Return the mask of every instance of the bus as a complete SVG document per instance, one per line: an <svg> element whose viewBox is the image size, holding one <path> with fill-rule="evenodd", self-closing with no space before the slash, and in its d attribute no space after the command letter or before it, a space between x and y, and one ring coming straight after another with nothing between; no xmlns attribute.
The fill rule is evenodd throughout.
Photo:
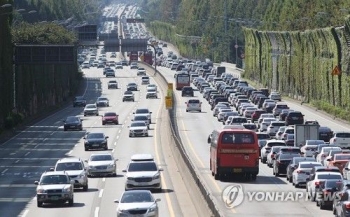
<svg viewBox="0 0 350 217"><path fill-rule="evenodd" d="M183 90L181 89L185 86L190 86L190 75L186 73L180 73L175 76L175 86L176 90Z"/></svg>
<svg viewBox="0 0 350 217"><path fill-rule="evenodd" d="M250 130L237 128L233 128L231 129L223 129L215 130L210 134L208 138L208 142L210 145L210 169L215 180L221 180L225 176L241 177L250 178L255 181L259 172L259 151L258 138L256 133Z"/></svg>

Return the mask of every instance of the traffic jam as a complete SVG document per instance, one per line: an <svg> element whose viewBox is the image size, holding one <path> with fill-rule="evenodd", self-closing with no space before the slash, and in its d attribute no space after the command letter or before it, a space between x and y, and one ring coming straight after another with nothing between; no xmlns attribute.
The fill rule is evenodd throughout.
<svg viewBox="0 0 350 217"><path fill-rule="evenodd" d="M188 83L181 81L181 93L181 97L188 97L186 112L194 111L201 112L202 102L196 98L192 98L194 91L198 91L211 107L213 117L223 124L222 129L216 130L208 137L208 141L211 145L211 163L210 167L212 174L216 180L222 179L223 174L234 176L243 173L255 181L257 173L255 169L259 167L259 161L272 169L274 177L285 177L287 182L299 189L305 189L308 199L316 204L322 210L332 210L336 216L350 216L350 180L350 153L348 149L350 144L350 132L333 132L328 126L320 126L317 120L307 120L300 111L293 110L283 101L280 93L265 88L257 89L249 85L247 81L242 80L237 76L226 71L224 66L214 66L210 60L200 61L179 58L170 51L167 55L161 58L158 64L175 71L175 84L179 86L177 76L188 75ZM247 160L252 153L244 153L237 148L232 147L232 143L247 147L254 143L254 138L256 138L257 157L245 165L233 165L239 163L230 161L222 162L223 156L229 155L232 160L236 154L245 155ZM230 141L232 150L228 151L225 141ZM246 131L254 131L257 137L250 136ZM219 148L226 147L224 152L220 153ZM227 133L232 133L231 138L227 137ZM212 152L215 148L214 158ZM240 138L240 142L234 142Z"/></svg>

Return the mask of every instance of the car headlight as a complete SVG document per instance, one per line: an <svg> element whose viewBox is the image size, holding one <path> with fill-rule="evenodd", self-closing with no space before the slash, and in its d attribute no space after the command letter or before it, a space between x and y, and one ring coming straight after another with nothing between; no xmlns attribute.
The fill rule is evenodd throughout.
<svg viewBox="0 0 350 217"><path fill-rule="evenodd" d="M88 168L90 169L94 169L94 166L89 166Z"/></svg>
<svg viewBox="0 0 350 217"><path fill-rule="evenodd" d="M114 168L115 166L115 164L112 164L108 165L108 168Z"/></svg>
<svg viewBox="0 0 350 217"><path fill-rule="evenodd" d="M157 206L155 205L151 207L150 207L148 211L149 212L155 212L157 210Z"/></svg>
<svg viewBox="0 0 350 217"><path fill-rule="evenodd" d="M134 180L134 178L132 177L127 177L127 180Z"/></svg>
<svg viewBox="0 0 350 217"><path fill-rule="evenodd" d="M71 188L69 187L65 188L61 191L65 193L72 191L71 190Z"/></svg>
<svg viewBox="0 0 350 217"><path fill-rule="evenodd" d="M82 174L78 175L78 178L84 178L85 177L85 173L80 173Z"/></svg>
<svg viewBox="0 0 350 217"><path fill-rule="evenodd" d="M37 189L37 193L47 193L47 191L43 189Z"/></svg>
<svg viewBox="0 0 350 217"><path fill-rule="evenodd" d="M144 129L143 132L146 133L149 131L146 129Z"/></svg>
<svg viewBox="0 0 350 217"><path fill-rule="evenodd" d="M128 213L127 210L118 209L118 213L122 214L127 213Z"/></svg>
<svg viewBox="0 0 350 217"><path fill-rule="evenodd" d="M159 179L160 178L160 174L158 173L154 175L153 179Z"/></svg>

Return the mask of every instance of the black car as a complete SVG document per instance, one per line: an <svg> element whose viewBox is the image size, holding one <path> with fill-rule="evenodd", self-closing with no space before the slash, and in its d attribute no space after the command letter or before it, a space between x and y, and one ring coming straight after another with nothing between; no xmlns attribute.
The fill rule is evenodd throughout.
<svg viewBox="0 0 350 217"><path fill-rule="evenodd" d="M273 175L278 176L281 174L286 174L287 170L287 167L292 159L295 157L300 157L300 154L290 153L282 153L277 156L277 158L272 162L274 162L273 167Z"/></svg>
<svg viewBox="0 0 350 217"><path fill-rule="evenodd" d="M316 204L322 209L328 208L328 209L332 208L333 204L333 198L337 197L336 196L335 194L340 190L340 186L343 184L343 180L336 180L330 179L332 180L326 180L320 184L320 185L316 190L315 195L316 193Z"/></svg>
<svg viewBox="0 0 350 217"><path fill-rule="evenodd" d="M194 97L194 92L193 88L189 86L186 86L182 88L182 91L181 96L187 96Z"/></svg>
<svg viewBox="0 0 350 217"><path fill-rule="evenodd" d="M86 106L86 99L82 96L76 96L74 99L73 103L73 107L79 107L77 106L84 107Z"/></svg>
<svg viewBox="0 0 350 217"><path fill-rule="evenodd" d="M137 91L137 84L135 83L129 83L127 86L127 91Z"/></svg>
<svg viewBox="0 0 350 217"><path fill-rule="evenodd" d="M82 128L82 122L80 118L75 116L71 116L67 117L64 121L64 131L71 130L80 130L81 132Z"/></svg>
<svg viewBox="0 0 350 217"><path fill-rule="evenodd" d="M342 210L343 208L341 204L343 202L350 202L343 199L350 199L348 196L350 192L348 192L350 189L350 181L348 180L343 180L341 185L340 185L337 193L339 194L337 195L343 195L340 197L335 197L333 201L333 214L338 215L336 216L341 216L340 212L345 212L345 210ZM349 214L350 212L350 206L347 211ZM337 213L337 209L338 207L338 211Z"/></svg>
<svg viewBox="0 0 350 217"><path fill-rule="evenodd" d="M295 111L291 111L286 115L285 120L287 126L291 125L300 124L304 124L304 116L301 112Z"/></svg>
<svg viewBox="0 0 350 217"><path fill-rule="evenodd" d="M294 171L298 166L299 163L302 162L308 161L309 162L315 162L316 160L312 157L294 157L290 162L287 167L286 176L287 182L288 180L291 184L293 176L292 175Z"/></svg>
<svg viewBox="0 0 350 217"><path fill-rule="evenodd" d="M333 136L333 131L328 127L321 126L320 128L319 126L319 139L326 141L324 142L329 142L330 140Z"/></svg>
<svg viewBox="0 0 350 217"><path fill-rule="evenodd" d="M84 145L85 151L87 151L91 149L101 149L108 150L108 148L107 139L110 138L103 133L88 133L87 136L84 137L85 141Z"/></svg>

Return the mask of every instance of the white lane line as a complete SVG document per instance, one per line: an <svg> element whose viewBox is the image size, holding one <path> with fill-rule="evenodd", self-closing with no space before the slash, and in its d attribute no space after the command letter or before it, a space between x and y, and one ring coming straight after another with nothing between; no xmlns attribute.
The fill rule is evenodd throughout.
<svg viewBox="0 0 350 217"><path fill-rule="evenodd" d="M71 155L73 151L74 150L72 150L68 152L67 155Z"/></svg>
<svg viewBox="0 0 350 217"><path fill-rule="evenodd" d="M99 197L100 199L103 195L103 193L104 189L101 189L99 193Z"/></svg>
<svg viewBox="0 0 350 217"><path fill-rule="evenodd" d="M9 170L7 169L6 169L1 172L4 173Z"/></svg>
<svg viewBox="0 0 350 217"><path fill-rule="evenodd" d="M38 147L40 145L36 145L35 147L34 145L34 149Z"/></svg>
<svg viewBox="0 0 350 217"><path fill-rule="evenodd" d="M118 140L119 139L119 135L115 138ZM113 145L116 145L116 141L115 144Z"/></svg>
<svg viewBox="0 0 350 217"><path fill-rule="evenodd" d="M122 133L121 132L121 130L119 128L118 134Z"/></svg>
<svg viewBox="0 0 350 217"><path fill-rule="evenodd" d="M15 163L17 163L21 160L16 160Z"/></svg>
<svg viewBox="0 0 350 217"><path fill-rule="evenodd" d="M54 130L50 135L52 135L56 132Z"/></svg>
<svg viewBox="0 0 350 217"><path fill-rule="evenodd" d="M106 178L103 178L102 181L105 182Z"/></svg>
<svg viewBox="0 0 350 217"><path fill-rule="evenodd" d="M24 209L23 215L22 213L21 217L26 217L29 211L27 208L25 211Z"/></svg>
<svg viewBox="0 0 350 217"><path fill-rule="evenodd" d="M28 152L23 156L26 156L30 154L30 152Z"/></svg>
<svg viewBox="0 0 350 217"><path fill-rule="evenodd" d="M97 207L95 208L94 217L98 217L99 215L99 207Z"/></svg>
<svg viewBox="0 0 350 217"><path fill-rule="evenodd" d="M115 149L112 149L112 153L114 153Z"/></svg>

